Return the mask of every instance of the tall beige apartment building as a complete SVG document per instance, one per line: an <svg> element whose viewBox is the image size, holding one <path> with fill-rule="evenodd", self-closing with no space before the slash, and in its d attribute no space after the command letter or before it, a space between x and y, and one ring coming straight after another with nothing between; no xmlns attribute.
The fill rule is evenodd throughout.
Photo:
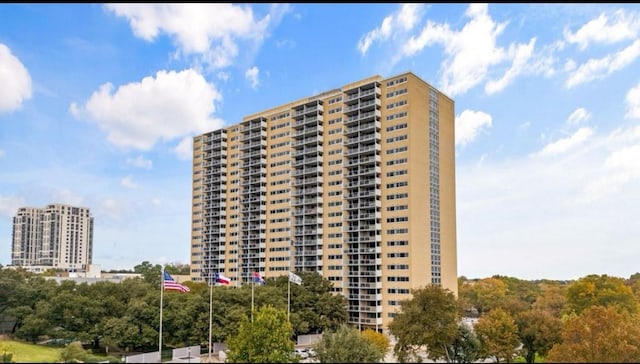
<svg viewBox="0 0 640 364"><path fill-rule="evenodd" d="M193 145L193 164L191 274L193 281L207 281L211 273L219 272L232 279L232 285L250 281L254 271L268 277L303 271L316 271L333 283L333 290L348 298L349 322L360 327L384 330L399 308L399 301L411 298L410 290L432 284L441 285L457 294L457 272L454 139L454 102L411 72L388 78L372 77L248 116L238 124L196 136Z"/></svg>
<svg viewBox="0 0 640 364"><path fill-rule="evenodd" d="M72 272L85 272L92 263L93 243L93 218L88 208L77 207L61 204L50 204L43 208L24 207L19 208L13 220L12 242L12 258L11 265L22 267L36 271L41 271L50 268L57 268Z"/></svg>

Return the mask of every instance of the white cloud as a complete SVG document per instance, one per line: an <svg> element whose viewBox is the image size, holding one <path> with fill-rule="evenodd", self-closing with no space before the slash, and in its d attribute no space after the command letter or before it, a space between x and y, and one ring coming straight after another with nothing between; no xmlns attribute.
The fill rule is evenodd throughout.
<svg viewBox="0 0 640 364"><path fill-rule="evenodd" d="M259 84L259 69L255 66L254 66L250 68L245 72L245 78L249 81L251 86L253 89L257 89L257 88Z"/></svg>
<svg viewBox="0 0 640 364"><path fill-rule="evenodd" d="M66 204L74 206L82 206L84 202L83 196L80 196L68 189L63 188L61 189L56 189L50 192L51 196L51 201L58 203Z"/></svg>
<svg viewBox="0 0 640 364"><path fill-rule="evenodd" d="M576 62L572 59L567 59L567 61L565 63L563 70L566 72L570 72L574 71L577 67L577 66Z"/></svg>
<svg viewBox="0 0 640 364"><path fill-rule="evenodd" d="M473 272L478 277L495 275L495 263L502 271L523 279L573 279L596 272L605 272L612 275L629 276L637 266L634 261L640 253L637 238L640 228L636 220L640 213L640 204L634 203L640 196L640 126L621 128L606 135L594 134L591 139L562 154L551 155L546 158L512 156L508 160L484 159L481 168L475 160L463 161L456 166L457 227L458 235L459 267L464 267L462 274ZM544 268L554 266L552 277L548 275L551 270ZM552 255L543 253L553 251Z"/></svg>
<svg viewBox="0 0 640 364"><path fill-rule="evenodd" d="M0 158L4 157L6 153L5 152L3 149L0 149Z"/></svg>
<svg viewBox="0 0 640 364"><path fill-rule="evenodd" d="M126 164L137 168L150 169L152 168L152 161L144 158L141 154L135 158L127 158L126 160Z"/></svg>
<svg viewBox="0 0 640 364"><path fill-rule="evenodd" d="M108 197L109 198L104 198L98 202L95 213L96 219L101 218L118 221L122 220L122 219L130 209L130 206L126 202L120 201L114 198Z"/></svg>
<svg viewBox="0 0 640 364"><path fill-rule="evenodd" d="M138 186L133 180L131 175L128 175L121 179L120 184L122 186L129 189L136 189L139 187Z"/></svg>
<svg viewBox="0 0 640 364"><path fill-rule="evenodd" d="M20 207L26 207L26 201L23 197L9 196L4 196L0 195L0 215L7 217L14 217Z"/></svg>
<svg viewBox="0 0 640 364"><path fill-rule="evenodd" d="M599 175L595 178L591 179L584 188L581 200L587 202L591 202L602 199L619 192L632 181L636 180L640 180L640 147L640 125L634 128L625 130L617 129L607 138L606 143L610 152L602 166L598 169Z"/></svg>
<svg viewBox="0 0 640 364"><path fill-rule="evenodd" d="M94 122L107 133L108 140L115 145L121 147L131 147L147 151L159 140L170 140L194 133L200 133L219 128L223 123L220 119L212 118L215 109L214 102L222 99L217 90L198 73L191 69L178 72L159 70L155 77L145 77L140 83L132 83L121 86L115 91L113 85L109 83L103 85L93 93L82 109L74 103L70 106L71 113L78 117L86 118Z"/></svg>
<svg viewBox="0 0 640 364"><path fill-rule="evenodd" d="M162 203L161 199L157 198L152 198L151 200L151 204L156 207L161 205Z"/></svg>
<svg viewBox="0 0 640 364"><path fill-rule="evenodd" d="M14 56L9 48L0 42L0 86L0 113L5 112L10 112L14 110L19 109L24 101L31 98L32 92L32 87L31 78L28 71L18 58Z"/></svg>
<svg viewBox="0 0 640 364"><path fill-rule="evenodd" d="M541 150L534 155L543 157L561 154L566 152L578 146L586 141L590 137L593 135L593 129L589 127L583 127L578 129L574 134L568 137L558 140L547 145Z"/></svg>
<svg viewBox="0 0 640 364"><path fill-rule="evenodd" d="M230 76L228 72L220 71L217 75L218 79L219 79L226 82L227 81L230 79Z"/></svg>
<svg viewBox="0 0 640 364"><path fill-rule="evenodd" d="M567 120L567 124L572 125L576 125L583 122L584 121L588 120L591 116L591 115L586 109L582 108L578 108L569 116Z"/></svg>
<svg viewBox="0 0 640 364"><path fill-rule="evenodd" d="M173 150L173 151L180 159L187 160L192 158L192 154L193 152L192 147L193 139L190 137L184 137Z"/></svg>
<svg viewBox="0 0 640 364"><path fill-rule="evenodd" d="M635 87L629 90L626 96L626 100L628 108L628 110L625 117L629 118L640 119L640 82Z"/></svg>
<svg viewBox="0 0 640 364"><path fill-rule="evenodd" d="M599 59L590 59L575 70L569 77L566 82L566 87L570 88L583 83L597 79L601 79L614 72L618 71L632 63L640 54L640 40L636 40L633 44L614 54L611 54Z"/></svg>
<svg viewBox="0 0 640 364"><path fill-rule="evenodd" d="M492 125L492 116L481 111L465 110L462 113L456 116L455 125L455 146L463 146L473 141L481 131L491 127Z"/></svg>
<svg viewBox="0 0 640 364"><path fill-rule="evenodd" d="M176 45L179 53L186 55L198 55L213 68L219 68L229 66L238 53L237 41L244 40L261 42L266 35L268 26L279 21L288 10L290 6L283 4L271 5L269 14L260 19L255 19L251 6L220 3L198 4L194 3L182 4L128 4L105 4L106 8L127 19L135 35L147 41L152 41L161 33L165 33L171 37Z"/></svg>
<svg viewBox="0 0 640 364"><path fill-rule="evenodd" d="M289 49L291 49L295 47L296 46L296 42L292 40L286 39L285 40L277 41L275 43L276 47L281 48L285 47Z"/></svg>
<svg viewBox="0 0 640 364"><path fill-rule="evenodd" d="M489 80L485 86L485 90L489 95L502 90L508 85L519 75L525 71L528 63L533 53L536 38L532 38L528 44L520 44L516 45L512 44L510 45L507 57L512 59L512 65L499 80Z"/></svg>
<svg viewBox="0 0 640 364"><path fill-rule="evenodd" d="M580 49L584 50L592 43L601 43L610 44L622 41L636 38L637 34L640 29L640 17L636 14L629 14L622 10L618 10L612 16L612 20L604 13L585 24L574 33L567 29L564 30L564 38L569 43L577 43Z"/></svg>
<svg viewBox="0 0 640 364"><path fill-rule="evenodd" d="M440 24L429 21L420 34L409 39L403 46L403 52L404 56L410 56L422 50L425 46L437 43L444 45L446 58L441 65L441 78L442 90L451 96L463 93L484 80L490 66L496 65L508 58L503 48L496 47L496 39L503 31L508 23L495 23L489 15L487 4L470 4L465 15L472 19L459 31L451 30L448 23Z"/></svg>
<svg viewBox="0 0 640 364"><path fill-rule="evenodd" d="M397 32L407 32L413 29L421 17L423 12L424 4L412 4L404 4L394 13L384 18L380 26L365 34L358 42L357 48L363 55L366 54L371 45L377 41L384 41L389 39Z"/></svg>

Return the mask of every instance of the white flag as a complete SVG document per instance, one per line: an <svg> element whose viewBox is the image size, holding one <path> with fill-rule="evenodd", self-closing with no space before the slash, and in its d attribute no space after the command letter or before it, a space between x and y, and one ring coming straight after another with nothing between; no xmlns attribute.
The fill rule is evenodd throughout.
<svg viewBox="0 0 640 364"><path fill-rule="evenodd" d="M294 283L298 285L301 285L302 283L302 278L295 274L291 272L289 272L289 281Z"/></svg>

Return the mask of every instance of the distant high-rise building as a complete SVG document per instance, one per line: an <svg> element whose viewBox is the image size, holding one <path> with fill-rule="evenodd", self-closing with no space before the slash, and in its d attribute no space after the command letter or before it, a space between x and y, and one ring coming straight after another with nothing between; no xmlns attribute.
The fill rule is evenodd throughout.
<svg viewBox="0 0 640 364"><path fill-rule="evenodd" d="M37 267L43 269L47 267L62 269L67 271L84 272L92 262L93 244L93 226L94 220L88 208L77 207L61 204L51 204L43 208L21 207L13 219L12 248L12 260L11 265L33 269Z"/></svg>
<svg viewBox="0 0 640 364"><path fill-rule="evenodd" d="M376 76L247 116L238 124L196 136L193 143L191 275L194 281L207 281L214 272L221 272L232 280L232 285L251 281L254 271L268 278L299 271L316 271L333 283L334 292L342 294L348 299L349 322L363 328L384 329L399 308L399 301L410 298L410 290L435 283L457 294L457 275L454 132L454 101L410 72L387 78Z"/></svg>

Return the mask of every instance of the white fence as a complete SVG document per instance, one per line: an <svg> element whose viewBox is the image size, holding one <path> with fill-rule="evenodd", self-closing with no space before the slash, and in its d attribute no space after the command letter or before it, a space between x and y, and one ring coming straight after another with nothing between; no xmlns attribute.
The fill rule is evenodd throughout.
<svg viewBox="0 0 640 364"><path fill-rule="evenodd" d="M173 349L172 358L171 363L200 363L200 355L201 349L200 345L196 345L198 346L193 346Z"/></svg>
<svg viewBox="0 0 640 364"><path fill-rule="evenodd" d="M161 362L161 358L159 350L158 351L152 352L134 355L126 356L125 358L125 362L128 363L159 363Z"/></svg>

